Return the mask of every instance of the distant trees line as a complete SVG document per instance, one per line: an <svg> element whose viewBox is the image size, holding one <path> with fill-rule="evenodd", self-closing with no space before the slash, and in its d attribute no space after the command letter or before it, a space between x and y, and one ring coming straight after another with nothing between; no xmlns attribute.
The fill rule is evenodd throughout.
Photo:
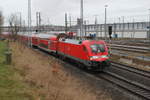
<svg viewBox="0 0 150 100"><path fill-rule="evenodd" d="M21 23L19 18L18 17L15 13L13 15L13 13L9 16L8 20L9 28L10 26L9 31L11 32L11 36L10 37L15 40L16 40L17 36L17 34L19 31L20 27L20 23ZM0 13L0 36L3 30L4 18L1 10Z"/></svg>

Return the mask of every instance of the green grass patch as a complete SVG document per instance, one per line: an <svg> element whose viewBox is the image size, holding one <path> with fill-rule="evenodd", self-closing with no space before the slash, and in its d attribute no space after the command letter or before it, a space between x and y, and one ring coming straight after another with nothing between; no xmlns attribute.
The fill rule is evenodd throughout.
<svg viewBox="0 0 150 100"><path fill-rule="evenodd" d="M6 48L6 43L5 42L1 42L0 40L0 64L1 64L4 63L5 59L5 53L4 55ZM0 65L0 66L1 66L2 65Z"/></svg>
<svg viewBox="0 0 150 100"><path fill-rule="evenodd" d="M9 65L5 65L5 53L4 55L6 48L6 43L0 41L0 100L33 100L32 92L31 91L30 87L28 87L28 85L23 82L23 77L12 67L14 66Z"/></svg>

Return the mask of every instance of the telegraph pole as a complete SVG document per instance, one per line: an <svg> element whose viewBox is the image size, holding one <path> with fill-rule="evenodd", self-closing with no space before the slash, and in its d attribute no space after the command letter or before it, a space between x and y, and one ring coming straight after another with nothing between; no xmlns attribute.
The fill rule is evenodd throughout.
<svg viewBox="0 0 150 100"><path fill-rule="evenodd" d="M135 21L133 17L133 37L132 35L133 39L135 35Z"/></svg>
<svg viewBox="0 0 150 100"><path fill-rule="evenodd" d="M39 31L41 31L41 20L42 22L41 17L41 13L40 12L36 12L36 24Z"/></svg>
<svg viewBox="0 0 150 100"><path fill-rule="evenodd" d="M81 29L80 33L80 37L81 39L83 35L84 37L83 32L83 0L81 0L81 10L80 14L81 12L80 16L80 20L81 24L80 29L81 27L80 31Z"/></svg>
<svg viewBox="0 0 150 100"><path fill-rule="evenodd" d="M39 27L39 18L38 15L39 17L39 12L36 12L36 24L38 29Z"/></svg>
<svg viewBox="0 0 150 100"><path fill-rule="evenodd" d="M41 26L42 19L41 18L41 13L39 11L39 26Z"/></svg>
<svg viewBox="0 0 150 100"><path fill-rule="evenodd" d="M31 0L28 0L28 35L30 35L31 29ZM28 46L32 45L29 43L31 42L29 36L28 37Z"/></svg>
<svg viewBox="0 0 150 100"><path fill-rule="evenodd" d="M149 33L148 31L149 35L148 34L149 38L148 36L149 39L149 43L150 41L150 8L149 11Z"/></svg>
<svg viewBox="0 0 150 100"><path fill-rule="evenodd" d="M70 24L70 29L72 25L71 23L72 19L71 21L71 15L69 16Z"/></svg>
<svg viewBox="0 0 150 100"><path fill-rule="evenodd" d="M23 32L23 35L25 30L26 32L26 24L25 20L22 20L22 24Z"/></svg>
<svg viewBox="0 0 150 100"><path fill-rule="evenodd" d="M41 26L42 23L41 12L39 12L39 28L41 32L43 30Z"/></svg>
<svg viewBox="0 0 150 100"><path fill-rule="evenodd" d="M67 17L67 13L65 13L65 32L67 35L68 28L68 24Z"/></svg>
<svg viewBox="0 0 150 100"><path fill-rule="evenodd" d="M123 25L122 30L122 40L124 36L124 25L125 27L124 22L124 15L123 18L122 16L123 20L122 27Z"/></svg>
<svg viewBox="0 0 150 100"><path fill-rule="evenodd" d="M96 34L98 37L98 27L97 16L99 15L95 15L95 26Z"/></svg>
<svg viewBox="0 0 150 100"><path fill-rule="evenodd" d="M70 25L70 33L72 31L71 27L72 25L71 21L72 23L71 15L70 13L69 17Z"/></svg>
<svg viewBox="0 0 150 100"><path fill-rule="evenodd" d="M87 35L86 26L87 24L85 19L84 23L85 33L85 38Z"/></svg>
<svg viewBox="0 0 150 100"><path fill-rule="evenodd" d="M116 36L116 23L114 21L114 33Z"/></svg>
<svg viewBox="0 0 150 100"><path fill-rule="evenodd" d="M19 12L20 16L20 29L22 26L22 16L21 12Z"/></svg>
<svg viewBox="0 0 150 100"><path fill-rule="evenodd" d="M121 33L120 29L121 31L121 18L120 17L118 18L119 24L119 29L118 29Z"/></svg>
<svg viewBox="0 0 150 100"><path fill-rule="evenodd" d="M106 34L107 30L107 25L106 27L107 19L107 9L108 5L105 5L105 41L107 38L107 32Z"/></svg>

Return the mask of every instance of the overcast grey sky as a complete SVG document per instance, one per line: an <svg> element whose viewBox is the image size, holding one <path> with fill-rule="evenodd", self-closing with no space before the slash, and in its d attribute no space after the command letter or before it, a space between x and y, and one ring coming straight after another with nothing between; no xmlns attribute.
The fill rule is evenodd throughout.
<svg viewBox="0 0 150 100"><path fill-rule="evenodd" d="M109 20L113 20L117 22L118 19L116 18L123 16L142 16L148 15L148 9L150 9L150 0L84 0L84 16L87 21L88 19L90 23L94 23L94 16L97 15L98 15L98 23L103 23L104 19L104 5L108 5L107 12L108 10L108 18ZM71 15L73 20L75 21L77 17L80 17L80 0L31 0L32 2L32 23L35 24L35 15L36 11L40 11L42 15L43 23L49 23L49 22L53 24L59 24L63 25L64 23L64 13L66 12L70 15ZM28 0L0 0L0 10L2 10L5 17L8 19L8 16L12 13L21 12L24 19L27 20L27 8ZM5 20L6 22L8 21L6 20Z"/></svg>

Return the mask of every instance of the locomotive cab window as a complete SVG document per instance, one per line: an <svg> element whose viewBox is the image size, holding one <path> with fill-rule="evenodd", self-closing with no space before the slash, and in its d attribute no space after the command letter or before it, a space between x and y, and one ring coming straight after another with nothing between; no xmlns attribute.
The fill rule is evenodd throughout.
<svg viewBox="0 0 150 100"><path fill-rule="evenodd" d="M92 52L95 53L105 52L105 46L102 44L94 44L90 46Z"/></svg>

